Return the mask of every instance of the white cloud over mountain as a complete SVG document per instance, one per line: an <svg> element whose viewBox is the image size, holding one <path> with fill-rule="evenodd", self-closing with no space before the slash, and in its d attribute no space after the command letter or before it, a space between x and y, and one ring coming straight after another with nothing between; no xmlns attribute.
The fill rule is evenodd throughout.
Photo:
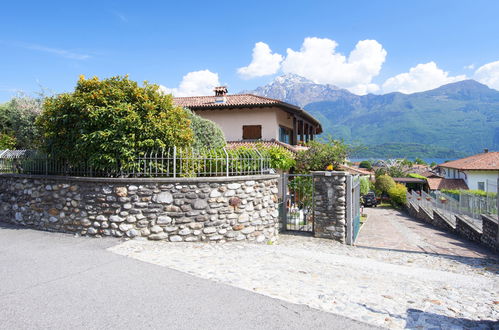
<svg viewBox="0 0 499 330"><path fill-rule="evenodd" d="M474 75L474 79L494 89L499 90L499 61L495 61L484 65L480 67L476 70Z"/></svg>
<svg viewBox="0 0 499 330"><path fill-rule="evenodd" d="M244 79L249 79L262 76L275 74L279 69L284 56L276 53L272 53L271 49L266 43L262 42L257 42L253 48L252 57L252 61L248 66L242 67L237 70L240 76Z"/></svg>
<svg viewBox="0 0 499 330"><path fill-rule="evenodd" d="M372 83L372 79L379 74L387 54L380 43L375 40L363 40L358 42L354 50L347 56L335 51L339 43L331 39L311 37L305 39L300 49L296 51L288 48L286 57L272 52L269 46L262 42L256 43L253 51L252 62L247 66L238 69L238 73L246 79L274 74L281 70L285 73L291 73L296 74L321 84L330 84L345 88L355 93L364 94L377 91L379 87Z"/></svg>
<svg viewBox="0 0 499 330"><path fill-rule="evenodd" d="M420 92L436 88L442 85L467 79L466 75L449 76L449 73L439 68L435 62L430 62L423 64L419 64L414 67L410 68L409 72L399 74L386 80L382 86L382 93L396 92L396 91L408 94L416 92Z"/></svg>
<svg viewBox="0 0 499 330"><path fill-rule="evenodd" d="M208 70L202 70L190 72L183 76L182 80L177 88L168 88L164 86L160 85L160 91L166 94L172 94L177 97L192 96L213 95L213 88L220 85L219 78L218 74L212 72Z"/></svg>

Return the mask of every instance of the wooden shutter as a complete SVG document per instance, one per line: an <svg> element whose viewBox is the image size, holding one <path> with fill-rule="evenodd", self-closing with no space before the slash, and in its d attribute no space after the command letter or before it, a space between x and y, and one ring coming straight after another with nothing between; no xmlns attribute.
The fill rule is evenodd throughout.
<svg viewBox="0 0 499 330"><path fill-rule="evenodd" d="M260 125L244 125L243 128L243 139L246 140L252 140L261 139L262 137L262 126Z"/></svg>

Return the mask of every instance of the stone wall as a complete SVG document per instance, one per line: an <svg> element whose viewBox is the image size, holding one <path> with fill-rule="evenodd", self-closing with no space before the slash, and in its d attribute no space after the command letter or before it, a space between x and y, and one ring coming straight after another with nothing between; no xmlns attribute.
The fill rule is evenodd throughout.
<svg viewBox="0 0 499 330"><path fill-rule="evenodd" d="M346 243L346 176L349 175L345 172L325 172L322 171L313 173L314 185L314 237L333 239L342 243Z"/></svg>
<svg viewBox="0 0 499 330"><path fill-rule="evenodd" d="M499 228L498 221L489 216L482 215L482 228L478 228L475 224L460 216L455 216L455 225L448 219L447 219L437 211L433 210L431 215L427 211L411 202L408 202L406 209L410 216L417 218L435 226L475 242L480 243L494 250L499 251L499 238L498 234Z"/></svg>
<svg viewBox="0 0 499 330"><path fill-rule="evenodd" d="M482 235L481 239L482 243L486 245L499 251L499 228L498 219L494 219L489 216L482 215Z"/></svg>
<svg viewBox="0 0 499 330"><path fill-rule="evenodd" d="M0 221L47 230L75 233L94 236L135 237L146 237L151 240L188 241L215 241L246 240L260 242L277 239L279 219L277 193L278 175L219 178L178 178L144 179L53 177L0 174Z"/></svg>

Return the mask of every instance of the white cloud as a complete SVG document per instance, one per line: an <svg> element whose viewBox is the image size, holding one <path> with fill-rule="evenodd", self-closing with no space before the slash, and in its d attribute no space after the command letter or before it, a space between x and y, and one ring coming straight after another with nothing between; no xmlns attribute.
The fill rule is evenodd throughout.
<svg viewBox="0 0 499 330"><path fill-rule="evenodd" d="M337 42L331 39L314 37L305 39L300 50L296 51L287 48L287 55L285 59L282 63L282 70L286 73L293 73L304 77L321 84L332 84L349 90L355 93L363 94L376 91L380 88L372 83L372 79L379 74L386 57L387 53L380 43L375 40L363 40L358 42L354 50L350 53L348 57L336 52Z"/></svg>
<svg viewBox="0 0 499 330"><path fill-rule="evenodd" d="M254 47L252 54L252 61L248 66L242 67L237 70L239 74L242 78L247 79L269 75L275 74L279 69L284 56L276 53L273 54L270 48L267 44L262 42L257 42Z"/></svg>
<svg viewBox="0 0 499 330"><path fill-rule="evenodd" d="M499 61L495 61L484 65L480 67L475 71L474 78L478 81L494 89L499 90Z"/></svg>
<svg viewBox="0 0 499 330"><path fill-rule="evenodd" d="M180 83L178 88L168 88L164 86L160 86L160 91L166 94L172 94L177 97L194 96L213 95L213 88L220 85L219 78L218 74L212 72L208 70L201 70L199 71L190 72L183 77Z"/></svg>
<svg viewBox="0 0 499 330"><path fill-rule="evenodd" d="M475 69L475 65L473 64L469 64L471 65L464 66L464 69L470 70L474 70Z"/></svg>
<svg viewBox="0 0 499 330"><path fill-rule="evenodd" d="M442 86L442 85L467 79L466 75L449 76L449 73L439 68L434 61L423 64L418 64L417 66L410 68L409 72L399 74L386 80L382 86L383 93L394 92L396 91L408 94L433 89Z"/></svg>
<svg viewBox="0 0 499 330"><path fill-rule="evenodd" d="M80 60L84 60L90 58L91 56L86 54L76 53L68 50L48 47L34 44L20 44L22 47L33 50L45 52L50 53L67 58L71 59Z"/></svg>

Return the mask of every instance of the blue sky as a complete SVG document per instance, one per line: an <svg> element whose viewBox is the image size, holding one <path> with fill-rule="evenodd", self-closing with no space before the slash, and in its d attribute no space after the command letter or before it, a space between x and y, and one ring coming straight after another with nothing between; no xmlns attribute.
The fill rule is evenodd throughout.
<svg viewBox="0 0 499 330"><path fill-rule="evenodd" d="M269 82L277 75L284 73L297 73L317 82L334 84L359 94L388 92L397 90L408 93L433 88L444 83L473 78L499 90L499 1L372 1L181 1L42 1L4 2L0 14L0 101L6 101L18 90L35 93L40 85L57 93L71 91L79 75L105 77L129 74L131 79L158 83L174 94L205 93L214 83L228 84L230 93L253 88ZM256 43L259 56L250 67L238 72L238 68L247 67L252 61L252 53ZM355 56L348 56L358 46Z"/></svg>

